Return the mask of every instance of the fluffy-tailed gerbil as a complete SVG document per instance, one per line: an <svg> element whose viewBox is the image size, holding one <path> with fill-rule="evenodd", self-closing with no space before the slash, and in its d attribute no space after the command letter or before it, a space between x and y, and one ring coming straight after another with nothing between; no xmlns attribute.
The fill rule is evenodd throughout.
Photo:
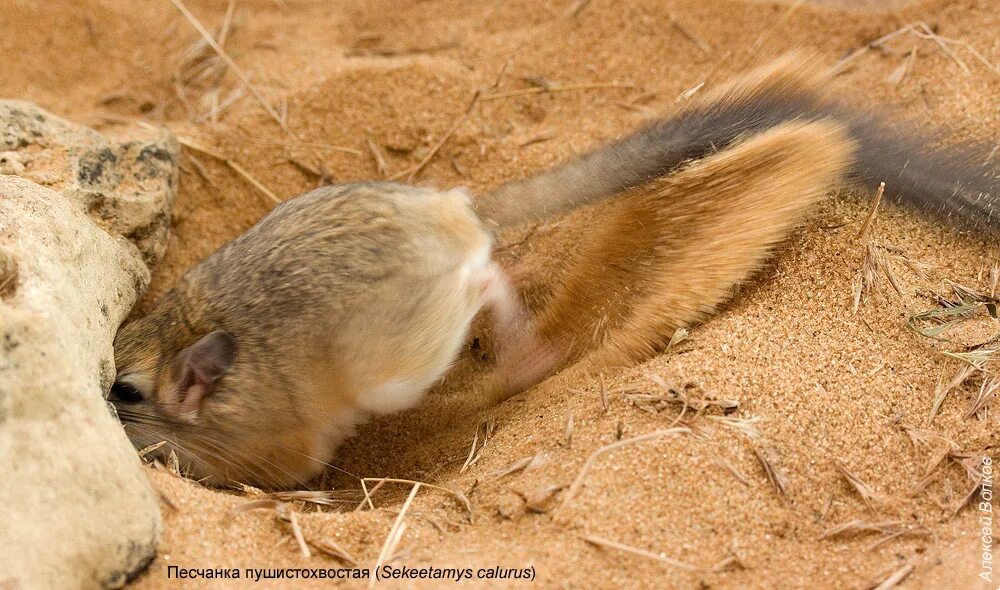
<svg viewBox="0 0 1000 590"><path fill-rule="evenodd" d="M505 185L476 200L477 213L489 225L501 227L554 215L616 195L578 252L565 281L547 300L537 327L543 336L556 334L569 345L561 351L576 370L587 372L640 362L664 347L676 329L702 321L730 296L733 287L752 274L822 195L841 183L859 184L873 192L883 181L888 199L975 234L1000 235L1000 174L989 166L990 146L961 145L943 149L931 148L933 135L904 123L894 123L872 113L846 107L828 98L830 74L815 58L791 53L703 97L679 113L547 172Z"/></svg>
<svg viewBox="0 0 1000 590"><path fill-rule="evenodd" d="M192 475L217 485L236 480L275 488L300 483L319 472L364 416L411 408L446 371L463 344L474 316L484 307L491 309L498 332L498 368L488 386L497 399L530 386L571 359L587 354L590 366L634 361L662 346L674 327L703 319L725 298L730 287L750 274L820 196L844 177L889 186L888 194L905 204L984 231L1000 230L997 179L981 173L964 154L933 151L872 116L859 114L822 99L826 81L815 64L795 57L782 60L730 85L675 116L539 176L505 186L473 202L462 189L443 191L381 182L326 187L287 201L242 235L187 272L148 315L123 327L115 341L117 378L110 395L134 444L140 448L163 440ZM596 229L568 280L536 323L528 317L491 257L491 230L563 212L621 193L603 228ZM580 345L583 325L571 310L604 305L618 287L641 290L644 295L627 308L615 308L596 346Z"/></svg>
<svg viewBox="0 0 1000 590"><path fill-rule="evenodd" d="M165 440L191 474L214 483L240 481L275 487L300 483L319 472L338 446L365 416L408 409L445 373L460 349L473 318L483 306L491 308L502 331L500 346L516 341L509 354L499 353L501 364L533 350L502 378L507 386L519 388L542 377L547 350L531 342L531 328L490 256L491 238L472 211L469 195L463 190L440 191L385 183L326 186L281 204L254 227L187 272L148 315L121 328L115 343L118 374L110 394L133 442L140 447Z"/></svg>

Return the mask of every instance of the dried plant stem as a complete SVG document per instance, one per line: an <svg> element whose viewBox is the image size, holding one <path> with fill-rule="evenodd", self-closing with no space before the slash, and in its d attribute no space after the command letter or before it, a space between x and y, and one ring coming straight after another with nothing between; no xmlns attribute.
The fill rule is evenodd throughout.
<svg viewBox="0 0 1000 590"><path fill-rule="evenodd" d="M871 208L858 234L857 239L863 241L867 236L873 223L883 196L885 188L885 182L880 182Z"/></svg>
<svg viewBox="0 0 1000 590"><path fill-rule="evenodd" d="M552 93L572 91L611 88L632 89L636 88L634 84L609 83L585 83L581 84L572 84L534 87L503 92L485 95L479 99L484 102L519 96L546 93Z"/></svg>
<svg viewBox="0 0 1000 590"><path fill-rule="evenodd" d="M610 548L664 563L688 571L700 571L700 568L692 564L671 558L648 551L603 538L591 535L586 535L581 537L584 541L601 547Z"/></svg>
<svg viewBox="0 0 1000 590"><path fill-rule="evenodd" d="M889 590L895 587L912 572L916 567L912 564L906 564L897 570L873 589L876 590Z"/></svg>
<svg viewBox="0 0 1000 590"><path fill-rule="evenodd" d="M583 466L564 497L562 505L564 507L568 506L579 490L585 477L595 461L602 455L606 453L623 447L664 437L679 434L688 434L692 431L686 427L676 427L657 431L618 441L599 448L592 453L585 462Z"/></svg>
<svg viewBox="0 0 1000 590"><path fill-rule="evenodd" d="M288 514L290 527L291 527L293 535L303 556L307 559L311 557L311 552L305 540L295 512L296 511L289 511Z"/></svg>
<svg viewBox="0 0 1000 590"><path fill-rule="evenodd" d="M424 487L444 492L458 499L471 516L472 510L471 504L465 495L445 487L435 485L424 482L419 482L414 480L391 478L362 478L362 486L365 487L365 482L379 482L367 495L365 499L374 510L370 500L370 495L385 483L412 484L419 484Z"/></svg>
<svg viewBox="0 0 1000 590"><path fill-rule="evenodd" d="M174 5L191 24L240 80L250 91L252 95L278 125L291 137L297 141L302 142L302 138L287 125L286 121L264 97L250 79L228 54L220 44L215 40L211 34L190 11L181 0L170 0ZM322 159L313 151L313 155L316 159L320 169L325 176L329 176L322 164Z"/></svg>
<svg viewBox="0 0 1000 590"><path fill-rule="evenodd" d="M443 145L466 119L470 116L480 99L480 91L476 90L464 113L459 117L419 163L414 166L403 170L389 177L388 180L397 180L405 176L407 177L407 182L412 182L415 177L434 157Z"/></svg>
<svg viewBox="0 0 1000 590"><path fill-rule="evenodd" d="M365 494L364 497L355 509L355 512L359 510L367 503L370 510L376 510L370 497L386 483L384 480L379 482L375 487L368 491L366 480L362 479L361 482L362 488Z"/></svg>
<svg viewBox="0 0 1000 590"><path fill-rule="evenodd" d="M178 142L188 148L212 157L221 161L252 185L260 192L266 196L277 205L283 202L271 191L267 188L238 164L234 161L226 156L209 148L200 145L187 138L178 136Z"/></svg>
<svg viewBox="0 0 1000 590"><path fill-rule="evenodd" d="M415 482L408 496L394 522L383 544L374 569L378 570L382 565L390 554L394 553L405 529L404 518L412 502L421 486L421 483ZM370 578L368 587L373 588L378 580L374 575Z"/></svg>

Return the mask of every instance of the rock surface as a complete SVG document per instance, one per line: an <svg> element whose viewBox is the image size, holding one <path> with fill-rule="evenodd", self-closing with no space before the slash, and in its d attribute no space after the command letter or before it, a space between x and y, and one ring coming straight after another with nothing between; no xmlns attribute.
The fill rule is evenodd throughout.
<svg viewBox="0 0 1000 590"><path fill-rule="evenodd" d="M146 138L114 142L93 131L59 119L26 102L0 101L0 473L0 588L96 588L121 586L153 558L161 525L157 501L138 458L102 396L114 377L112 339L118 327L149 280L148 265L164 252L170 209L177 181L178 145L166 131L143 132Z"/></svg>
<svg viewBox="0 0 1000 590"><path fill-rule="evenodd" d="M95 131L60 119L27 102L7 100L0 102L0 174L16 174L61 193L109 233L125 236L138 247L147 266L154 263L164 254L169 226L169 213L178 177L178 146L171 133L162 129L145 129L139 138L112 141Z"/></svg>

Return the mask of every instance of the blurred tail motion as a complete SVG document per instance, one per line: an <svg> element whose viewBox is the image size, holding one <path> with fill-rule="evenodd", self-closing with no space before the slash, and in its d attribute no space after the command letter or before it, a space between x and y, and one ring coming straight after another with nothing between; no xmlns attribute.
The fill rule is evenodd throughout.
<svg viewBox="0 0 1000 590"><path fill-rule="evenodd" d="M846 164L842 179L859 182L872 189L886 182L886 196L907 207L929 213L953 225L996 233L1000 231L1000 175L988 168L989 150L970 145L939 149L932 147L934 139L888 122L873 114L853 110L826 99L829 75L816 61L795 53L778 60L706 96L671 118L663 119L616 142L582 156L555 169L524 180L512 182L479 199L476 205L481 217L496 227L505 227L566 212L647 183L677 170L683 164L729 147L736 141L789 122L831 121L845 126L857 146Z"/></svg>
<svg viewBox="0 0 1000 590"><path fill-rule="evenodd" d="M685 110L547 172L507 184L477 200L476 210L484 221L498 229L559 214L618 195L599 213L600 221L592 225L565 282L548 301L538 320L541 332L549 339L570 343L564 361L587 358L577 366L587 371L643 361L664 347L675 330L706 319L730 296L732 289L765 263L771 251L830 189L844 182L858 182L872 190L885 181L887 198L955 226L992 235L1000 234L1000 179L987 169L988 151L971 146L934 148L931 140L874 115L844 107L825 98L829 75L813 59L791 54L700 99Z"/></svg>

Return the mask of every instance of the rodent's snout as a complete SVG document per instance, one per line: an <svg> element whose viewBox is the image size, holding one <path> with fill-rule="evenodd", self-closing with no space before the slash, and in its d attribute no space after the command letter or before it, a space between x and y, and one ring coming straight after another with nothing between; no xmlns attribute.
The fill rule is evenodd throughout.
<svg viewBox="0 0 1000 590"><path fill-rule="evenodd" d="M145 318L120 330L115 342L117 374L107 398L115 407L128 437L136 449L146 449L145 458L168 462L173 456L184 474L208 485L221 486L237 481L269 488L281 488L301 485L321 470L328 455L327 448L317 448L318 435L292 411L261 413L258 404L280 385L268 381L267 375L237 367L237 341L227 331L215 330L191 341L189 337L171 338L164 347L164 340ZM184 344L169 346L178 340Z"/></svg>

